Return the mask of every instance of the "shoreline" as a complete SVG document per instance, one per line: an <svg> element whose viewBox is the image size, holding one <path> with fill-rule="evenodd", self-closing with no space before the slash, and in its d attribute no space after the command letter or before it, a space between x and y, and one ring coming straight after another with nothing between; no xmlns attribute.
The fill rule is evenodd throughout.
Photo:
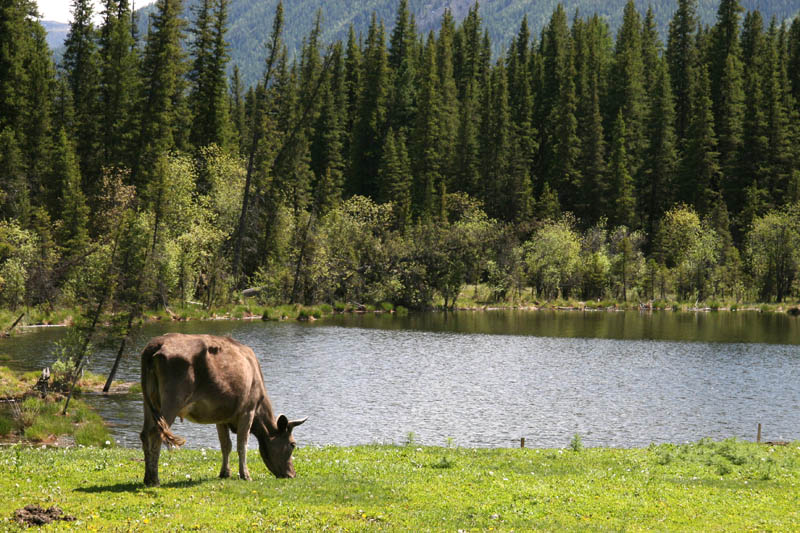
<svg viewBox="0 0 800 533"><path fill-rule="evenodd" d="M531 304L510 305L486 304L460 305L450 308L435 306L425 309L412 311L391 309L371 308L363 306L354 307L343 310L333 309L327 304L307 306L297 304L290 306L245 306L250 309L260 309L259 314L251 311L225 310L221 309L207 314L182 315L171 313L166 316L162 314L149 314L142 317L142 323L197 321L222 321L229 320L254 321L258 320L267 321L314 321L337 315L390 314L401 314L427 312L449 312L514 311L537 312L541 311L570 312L637 312L641 313L664 312L706 313L723 312L735 313L740 312L783 313L800 318L800 304L753 304L721 306L695 306L675 304L665 305L641 304L637 306L616 304L600 305L584 302L578 302L572 305L545 304L541 305ZM0 333L0 338L8 337L18 330L67 327L73 324L72 315L58 323L42 323L18 324L13 330ZM275 316L275 312L281 312L288 307L294 308L294 313L285 313ZM331 309L322 311L323 307Z"/></svg>

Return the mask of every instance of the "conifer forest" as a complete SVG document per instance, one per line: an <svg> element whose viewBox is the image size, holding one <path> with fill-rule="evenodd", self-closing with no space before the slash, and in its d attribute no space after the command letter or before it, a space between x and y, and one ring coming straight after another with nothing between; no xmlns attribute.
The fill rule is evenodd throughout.
<svg viewBox="0 0 800 533"><path fill-rule="evenodd" d="M102 0L95 14L90 0L72 0L73 18L60 60L48 47L34 0L0 0L0 308L95 308L123 310L203 304L207 309L252 295L264 304L390 303L411 308L450 307L469 285L487 287L494 302L560 300L784 302L800 297L800 21L767 20L757 11L745 11L737 0L720 0L713 26L699 23L697 0L671 0L672 16L664 33L657 28L652 9L642 12L629 0L615 34L602 16L556 7L540 33L533 33L525 17L516 22L514 39L499 48L484 27L478 2L459 21L446 9L435 32L420 32L405 0L399 0L391 21L374 14L366 32L350 28L345 39L328 42L321 11L295 53L286 48L283 4L278 2L270 34L262 36L259 83L247 87L227 45L229 0L199 0L184 19L183 0L158 0L142 33L127 0Z"/></svg>

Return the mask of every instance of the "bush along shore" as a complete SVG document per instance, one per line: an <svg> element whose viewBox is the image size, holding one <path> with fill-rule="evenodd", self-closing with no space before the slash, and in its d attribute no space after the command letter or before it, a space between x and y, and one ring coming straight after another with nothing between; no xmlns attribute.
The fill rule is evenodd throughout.
<svg viewBox="0 0 800 533"><path fill-rule="evenodd" d="M112 446L112 437L102 418L87 404L79 398L72 398L65 414L64 407L69 386L62 374L45 380L40 372L15 372L6 367L0 366L0 444L21 444L51 446L94 445ZM83 391L100 389L105 381L103 377L86 372L76 383L74 393L79 396ZM126 384L116 383L115 390L132 391Z"/></svg>
<svg viewBox="0 0 800 533"><path fill-rule="evenodd" d="M21 509L51 509L75 520L53 522L51 530L160 531L192 530L211 531L558 531L612 530L727 531L759 530L788 531L800 529L797 495L800 491L800 442L779 446L736 441L653 445L643 449L585 448L574 443L562 449L476 449L416 446L301 447L295 452L296 480L276 480L254 456L251 462L252 482L217 478L220 461L219 450L175 450L161 455L162 486L148 489L142 484L143 466L140 450L92 447L45 450L20 446L0 449L0 467L6 472L0 479L0 528L10 530L23 527L14 518L31 514Z"/></svg>

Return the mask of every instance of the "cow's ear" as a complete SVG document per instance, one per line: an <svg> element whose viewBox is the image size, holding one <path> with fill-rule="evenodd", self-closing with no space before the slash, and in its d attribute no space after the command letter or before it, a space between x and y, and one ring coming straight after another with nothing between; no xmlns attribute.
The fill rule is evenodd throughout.
<svg viewBox="0 0 800 533"><path fill-rule="evenodd" d="M277 427L279 432L284 432L287 428L289 423L288 419L285 415L281 414L278 418L277 423Z"/></svg>

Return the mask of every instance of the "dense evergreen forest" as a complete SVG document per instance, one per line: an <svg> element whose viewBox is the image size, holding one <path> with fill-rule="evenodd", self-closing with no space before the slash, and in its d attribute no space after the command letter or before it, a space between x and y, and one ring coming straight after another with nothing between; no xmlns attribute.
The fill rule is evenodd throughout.
<svg viewBox="0 0 800 533"><path fill-rule="evenodd" d="M291 60L283 41L283 5L278 3L264 54L261 81L246 89L236 66L229 79L228 0L202 0L185 22L181 0L159 0L144 36L136 30L128 0L102 0L102 23L93 25L90 0L73 0L74 14L61 65L55 66L32 0L0 0L0 306L135 308L201 302L208 307L240 299L244 288L265 303L390 302L420 309L437 300L451 306L466 284L484 284L496 299L558 299L783 301L799 294L800 250L800 22L765 21L757 10L745 12L736 0L721 0L713 27L699 24L696 0L678 0L665 43L658 35L652 11L641 12L629 1L615 37L602 17L556 8L540 35L532 35L524 17L507 52L495 57L477 3L459 23L445 10L437 32L418 33L406 0L400 0L390 33L376 14L364 36L350 30L346 40L323 44L324 19L318 15L298 54Z"/></svg>
<svg viewBox="0 0 800 533"><path fill-rule="evenodd" d="M309 15L320 9L325 22L321 29L321 40L326 43L346 39L351 25L357 34L367 34L372 14L383 20L389 33L393 29L399 0L340 1L318 0L293 0L286 3L284 17L287 21L282 37L291 60L302 48L302 43L313 27L314 17ZM481 29L489 33L492 51L495 56L507 50L510 42L515 36L522 18L526 16L532 34L539 34L547 24L556 6L561 2L567 14L597 15L607 21L612 33L616 33L622 23L625 0L505 0L482 2L480 8L482 24ZM231 47L231 61L239 67L242 79L247 86L255 84L263 74L263 45L271 27L278 0L231 0L229 8L229 29L227 37ZM444 10L449 9L457 22L463 21L476 0L408 0L407 8L414 20L418 31L425 34L440 27ZM800 0L741 0L742 8L751 11L759 10L767 21L775 16L779 22L791 20L800 10ZM650 8L659 36L666 37L670 20L675 12L676 0L633 0L636 6L643 13ZM697 19L702 24L714 24L719 0L698 0L696 7ZM138 29L142 35L146 33L149 15L157 11L153 4L137 10ZM192 9L201 4L202 0L185 0L183 11L187 19L192 17Z"/></svg>

